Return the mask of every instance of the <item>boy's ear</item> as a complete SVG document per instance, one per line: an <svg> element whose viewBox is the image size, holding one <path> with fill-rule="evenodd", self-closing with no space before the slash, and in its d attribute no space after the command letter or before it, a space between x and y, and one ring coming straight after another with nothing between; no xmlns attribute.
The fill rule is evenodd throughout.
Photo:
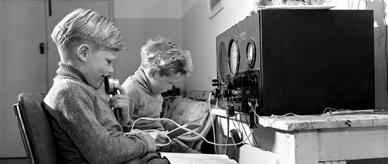
<svg viewBox="0 0 388 164"><path fill-rule="evenodd" d="M149 69L148 73L149 77L154 78L156 76L157 72L158 71L153 68L152 68L150 69Z"/></svg>
<svg viewBox="0 0 388 164"><path fill-rule="evenodd" d="M77 58L81 61L85 62L87 60L87 56L91 51L91 46L88 44L80 44L82 45L78 46L77 51L76 49Z"/></svg>

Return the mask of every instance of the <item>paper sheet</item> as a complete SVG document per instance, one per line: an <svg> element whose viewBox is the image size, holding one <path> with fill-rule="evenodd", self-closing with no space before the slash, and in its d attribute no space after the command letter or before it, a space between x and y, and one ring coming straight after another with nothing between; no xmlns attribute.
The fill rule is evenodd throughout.
<svg viewBox="0 0 388 164"><path fill-rule="evenodd" d="M283 159L276 154L275 154L271 152L262 150L258 148L247 145L243 145L240 149L239 163L242 164L251 164L255 163L266 164L276 164L283 163L284 161L284 159Z"/></svg>
<svg viewBox="0 0 388 164"><path fill-rule="evenodd" d="M169 161L172 164L238 164L237 162L233 160L228 158L226 155L220 154L203 154L183 153L174 153L162 152L161 155L162 157L166 157Z"/></svg>

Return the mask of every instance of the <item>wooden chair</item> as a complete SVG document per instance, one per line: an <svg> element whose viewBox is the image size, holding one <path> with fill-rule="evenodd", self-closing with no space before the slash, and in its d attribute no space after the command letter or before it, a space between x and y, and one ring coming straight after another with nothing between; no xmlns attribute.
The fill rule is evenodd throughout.
<svg viewBox="0 0 388 164"><path fill-rule="evenodd" d="M13 106L14 111L16 116L22 139L26 152L28 159L31 164L55 164L60 163L59 157L57 153L56 143L55 142L48 118L44 110L43 102L44 94L39 94L23 93L18 96L18 103Z"/></svg>

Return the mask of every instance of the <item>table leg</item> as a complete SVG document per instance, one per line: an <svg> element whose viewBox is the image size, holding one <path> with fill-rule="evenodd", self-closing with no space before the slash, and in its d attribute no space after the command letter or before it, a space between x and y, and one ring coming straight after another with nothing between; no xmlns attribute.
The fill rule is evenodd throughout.
<svg viewBox="0 0 388 164"><path fill-rule="evenodd" d="M314 131L310 131L295 133L294 139L295 141L294 146L295 164L318 164L319 158L318 134L317 130L312 130Z"/></svg>

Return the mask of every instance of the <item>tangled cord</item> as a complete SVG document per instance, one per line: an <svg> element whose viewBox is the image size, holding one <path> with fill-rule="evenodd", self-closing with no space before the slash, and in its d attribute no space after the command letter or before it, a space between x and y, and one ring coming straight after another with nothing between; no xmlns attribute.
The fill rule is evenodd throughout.
<svg viewBox="0 0 388 164"><path fill-rule="evenodd" d="M193 130L186 128L186 125L191 122L189 122L183 125L181 125L177 123L173 120L166 118L152 118L143 117L139 118L134 121L130 132L125 133L126 135L131 134L132 131L133 132L137 130L138 129L134 129L134 125L135 125L137 121L142 120L146 120L153 121L158 120L169 121L173 123L178 127L173 130L180 128L186 130L188 134L189 132L198 136L203 139L207 143L219 146L233 146L241 144L244 144L247 139L252 135L252 133L245 139L242 141L238 143L230 144L222 144L209 141L204 137L200 134L194 130ZM168 142L163 144L157 144L155 145L161 147L169 145L172 141L173 140L169 137L168 137L166 133L158 133L164 135L168 140ZM149 130L144 130L141 132L160 132L159 130L151 129ZM211 115L210 112L209 114Z"/></svg>
<svg viewBox="0 0 388 164"><path fill-rule="evenodd" d="M157 144L155 145L161 147L169 145L172 141L172 140L167 134L167 132L162 132L158 130L155 129L143 130L134 129L134 125L140 120L157 121L157 120L164 121L169 121L176 125L178 127L176 128L171 131L178 129L183 129L188 132L184 134L190 133L194 134L202 139L207 143L212 144L218 146L236 146L241 144L245 144L246 141L252 136L252 132L243 140L237 143L229 144L228 142L227 144L221 143L217 143L209 141L202 135L196 131L185 127L190 123L196 121L196 120L191 121L183 125L181 125L176 122L175 121L168 118L156 118L143 117L136 119L133 123L131 129L131 131L124 134L128 135L136 131L137 130L141 132L145 132L150 133L155 132L159 132L159 134L164 135L168 140L168 142L163 144ZM214 119L213 115L211 111L212 110L210 101L212 93L210 93L207 100L207 103L209 111L209 117L210 121L205 122L205 126L212 126L213 128L213 134L215 137L214 124Z"/></svg>

